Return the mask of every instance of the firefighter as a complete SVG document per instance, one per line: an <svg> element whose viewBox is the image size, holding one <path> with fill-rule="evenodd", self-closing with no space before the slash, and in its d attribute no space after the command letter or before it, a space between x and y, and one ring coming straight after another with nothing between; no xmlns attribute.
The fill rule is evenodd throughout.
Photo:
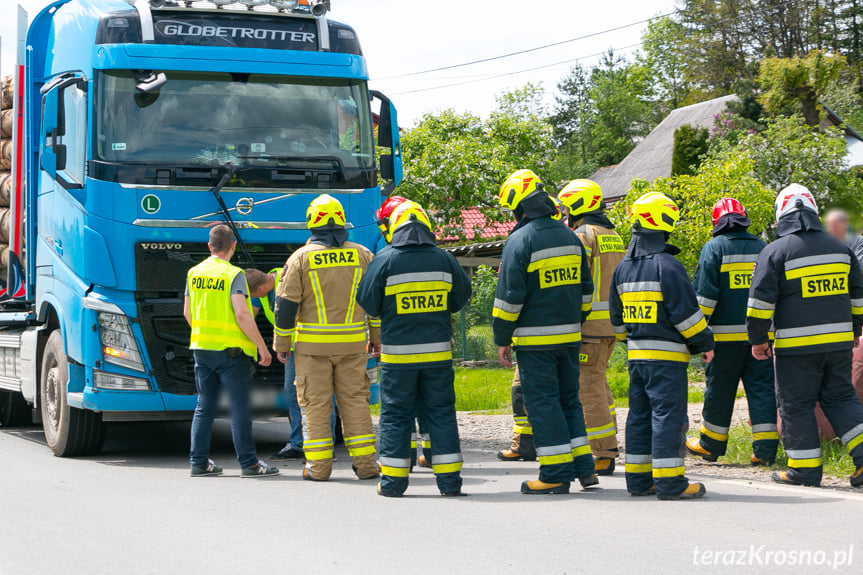
<svg viewBox="0 0 863 575"><path fill-rule="evenodd" d="M754 357L763 361L772 356L768 334L773 321L777 399L782 423L782 439L788 458L788 471L775 471L772 478L779 483L818 486L822 477L822 452L814 411L817 402L853 459L856 469L850 480L852 487L863 487L863 406L852 385L852 348L858 345L863 323L863 276L858 261L849 248L822 231L814 198L804 186L791 184L779 193L775 202L778 238L759 254L753 275L747 307L747 327Z"/></svg>
<svg viewBox="0 0 863 575"><path fill-rule="evenodd" d="M594 288L591 312L582 328L583 340L580 352L580 400L584 409L586 429L594 459L597 475L613 475L618 449L616 431L616 417L614 401L606 376L609 359L617 342L609 320L608 299L612 276L625 251L623 241L614 230L615 226L604 213L603 196L600 186L591 180L581 179L571 181L560 192L558 196L564 207L569 226L573 229L587 252Z"/></svg>
<svg viewBox="0 0 863 575"><path fill-rule="evenodd" d="M401 497L408 486L411 463L408 446L416 410L426 414L431 442L431 464L442 496L461 496L462 479L460 475L463 459L461 453L456 416L451 344L451 314L458 312L471 297L470 281L453 256L437 247L428 216L419 204L406 200L392 212L387 237L391 247L381 251L369 267L359 285L357 301L368 313L381 318L382 340L382 363L380 437L380 466L382 477L377 489L381 496Z"/></svg>
<svg viewBox="0 0 863 575"><path fill-rule="evenodd" d="M257 359L260 365L268 366L272 359L252 316L247 283L243 270L229 263L237 246L232 229L220 223L210 230L208 246L212 256L188 271L183 315L191 328L190 347L193 351L195 362L194 372L198 398L191 429L190 475L194 477L219 475L224 471L209 458L213 422L215 417L222 387L229 393L232 437L242 477L264 477L277 475L279 471L258 459L252 434L251 404L252 360Z"/></svg>
<svg viewBox="0 0 863 575"><path fill-rule="evenodd" d="M416 417L416 424L411 434L411 468L418 463L420 467L431 468L431 459L430 438L425 417L419 410L419 405ZM395 195L387 198L375 213L375 221L381 233L376 252L376 254L389 244L390 235L389 230L390 218L394 209L408 200L401 196ZM417 450L418 442L421 442L422 454L417 458Z"/></svg>
<svg viewBox="0 0 863 575"><path fill-rule="evenodd" d="M580 402L578 354L581 341L581 324L589 313L593 289L586 253L580 241L562 222L551 219L557 210L537 176L529 170L519 170L508 177L500 189L499 200L503 207L512 210L518 222L505 243L493 308L493 332L500 362L506 367L512 367L512 347L516 351L525 405L540 465L539 480L524 481L521 487L522 494L568 493L572 479L578 478L584 489L597 484Z"/></svg>
<svg viewBox="0 0 863 575"><path fill-rule="evenodd" d="M734 198L722 198L715 205L712 212L713 238L702 247L694 282L698 302L713 332L715 344L715 358L706 368L706 390L699 437L690 437L686 444L689 452L708 461L714 461L725 453L738 384L742 380L746 395L752 427L752 465L772 465L775 461L779 437L777 432L773 364L771 360L758 360L752 356L746 329L746 305L755 260L767 244L747 231L751 223L742 204Z"/></svg>
<svg viewBox="0 0 863 575"><path fill-rule="evenodd" d="M366 372L367 354L379 351L379 325L367 319L365 312L355 301L356 290L364 270L372 259L372 254L363 246L348 241L344 208L334 197L324 194L312 201L307 212L307 225L312 234L309 242L290 256L276 298L275 349L281 362L290 357L292 336L295 350L297 396L304 413L304 452L307 463L303 472L304 480L325 481L331 476L333 456L333 433L330 425L333 394L338 405L347 449L353 460L354 473L361 479L376 479L378 475L375 459L375 443L369 406L370 385ZM369 341L366 345L367 325Z"/></svg>
<svg viewBox="0 0 863 575"><path fill-rule="evenodd" d="M673 230L680 215L676 204L663 194L653 192L641 196L632 207L631 219L633 234L627 253L614 272L609 299L611 323L618 339L627 342L630 380L625 463L627 489L632 496L655 495L660 499L690 499L704 496L706 490L701 483L689 483L684 474L685 435L688 428L687 401L687 370L691 354L700 353L708 364L713 356L713 338L684 267L674 256L680 251L665 242Z"/></svg>

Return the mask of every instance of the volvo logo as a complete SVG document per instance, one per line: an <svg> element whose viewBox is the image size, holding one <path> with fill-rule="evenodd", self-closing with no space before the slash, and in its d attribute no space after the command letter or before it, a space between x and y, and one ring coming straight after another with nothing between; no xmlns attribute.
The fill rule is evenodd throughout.
<svg viewBox="0 0 863 575"><path fill-rule="evenodd" d="M238 213L244 216L250 215L254 208L254 198L245 197L239 199L236 204L236 209Z"/></svg>

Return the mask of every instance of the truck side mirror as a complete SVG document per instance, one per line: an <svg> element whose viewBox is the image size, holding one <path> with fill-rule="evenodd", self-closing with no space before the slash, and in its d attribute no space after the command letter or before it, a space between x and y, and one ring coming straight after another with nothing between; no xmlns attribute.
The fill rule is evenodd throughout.
<svg viewBox="0 0 863 575"><path fill-rule="evenodd" d="M372 91L371 95L381 101L381 107L378 125L378 147L388 148L392 153L381 155L379 168L381 177L392 182L386 189L381 191L388 194L401 182L403 175L403 166L400 143L400 137L398 125L396 108L386 96L377 91Z"/></svg>

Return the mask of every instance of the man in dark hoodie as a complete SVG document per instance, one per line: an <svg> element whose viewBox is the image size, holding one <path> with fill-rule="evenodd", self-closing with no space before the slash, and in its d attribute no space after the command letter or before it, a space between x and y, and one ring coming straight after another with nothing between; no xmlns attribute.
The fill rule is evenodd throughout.
<svg viewBox="0 0 863 575"><path fill-rule="evenodd" d="M438 489L443 496L461 496L462 479L460 475L463 459L461 453L455 407L454 375L451 346L451 315L461 309L471 297L470 281L453 256L437 247L428 216L419 204L405 200L394 209L387 222L386 239L390 244L380 251L367 269L359 285L356 301L370 314L381 318L382 340L381 358L382 366L380 436L380 468L383 477L377 488L381 496L396 497L403 495L408 486L411 463L410 441L415 413L419 411L425 415L431 442L431 466L436 476Z"/></svg>
<svg viewBox="0 0 863 575"><path fill-rule="evenodd" d="M579 393L579 348L582 340L581 325L590 312L593 289L587 254L581 242L563 223L551 218L558 211L535 174L529 170L518 170L502 184L499 196L500 205L513 211L518 222L505 243L492 315L494 340L502 366L512 367L511 348L516 350L526 411L540 465L539 480L522 482L521 491L526 494L549 494L568 493L571 481L578 478L584 489L597 484Z"/></svg>
<svg viewBox="0 0 863 575"><path fill-rule="evenodd" d="M276 294L274 345L280 361L285 362L291 353L292 333L295 353L297 399L304 412L304 452L307 463L303 473L304 480L325 481L330 478L333 458L333 436L331 421L334 394L339 407L346 447L353 460L355 474L361 479L374 479L379 476L375 462L375 440L369 408L369 380L366 374L367 352L376 353L379 349L379 322L368 317L355 298L357 287L364 270L372 259L372 254L361 245L347 241L346 218L343 206L334 198L325 194L313 200L307 212L307 224L312 236L308 243L290 256Z"/></svg>
<svg viewBox="0 0 863 575"><path fill-rule="evenodd" d="M676 203L663 194L652 192L640 197L632 206L632 238L626 255L615 271L609 301L611 323L618 339L627 341L630 380L625 463L627 489L632 496L656 495L660 499L690 499L705 496L704 484L689 482L685 475L685 434L688 429L687 398L688 379L687 372L691 354L701 353L706 363L712 361L714 342L684 267L675 257L679 249L665 243L680 216Z"/></svg>
<svg viewBox="0 0 863 575"><path fill-rule="evenodd" d="M688 452L713 462L725 453L737 389L741 379L745 388L752 428L753 450L751 465L771 465L775 460L779 439L777 428L773 365L772 361L755 359L751 353L745 321L748 292L756 259L767 244L747 231L750 221L742 204L734 198L721 198L713 208L713 238L702 247L694 282L699 304L711 327L716 344L714 360L706 367L706 388L700 436L687 439Z"/></svg>
<svg viewBox="0 0 863 575"><path fill-rule="evenodd" d="M759 254L753 275L747 307L747 328L754 358L765 360L772 356L768 334L772 323L775 327L775 361L777 398L782 424L782 439L788 458L789 470L773 472L774 482L796 485L820 485L822 474L822 452L814 410L817 401L854 461L856 470L850 479L852 487L863 487L863 406L852 385L852 349L858 345L863 325L863 277L858 261L849 248L822 231L815 199L806 187L792 183L776 197L777 239Z"/></svg>

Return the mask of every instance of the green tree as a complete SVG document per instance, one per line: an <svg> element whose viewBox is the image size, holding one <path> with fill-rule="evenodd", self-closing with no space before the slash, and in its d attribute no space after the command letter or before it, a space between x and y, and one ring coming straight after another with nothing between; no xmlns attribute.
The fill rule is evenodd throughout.
<svg viewBox="0 0 863 575"><path fill-rule="evenodd" d="M528 82L524 86L496 95L495 99L498 113L505 114L523 120L543 118L547 117L547 112L544 101L545 91L541 83L535 84Z"/></svg>
<svg viewBox="0 0 863 575"><path fill-rule="evenodd" d="M694 175L701 163L701 157L708 152L709 131L705 128L694 128L687 124L675 130L671 172L671 176L684 175Z"/></svg>
<svg viewBox="0 0 863 575"><path fill-rule="evenodd" d="M814 50L805 57L777 58L766 58L760 63L759 81L763 90L760 100L766 111L773 116L788 115L801 112L810 126L818 126L823 111L819 102L830 86L837 78L846 65L844 57L833 55L820 50Z"/></svg>
<svg viewBox="0 0 863 575"><path fill-rule="evenodd" d="M591 85L588 92L593 110L593 119L589 131L594 159L601 165L615 164L622 160L635 146L637 140L647 134L656 125L656 119L650 104L651 86L647 71L640 67L628 64L621 58L609 51L591 73Z"/></svg>
<svg viewBox="0 0 863 575"><path fill-rule="evenodd" d="M651 20L642 35L643 51L637 58L638 63L647 69L656 87L657 95L661 101L664 109L671 110L676 109L688 101L692 89L690 81L686 78L686 64L687 60L685 39L686 31L682 24L669 16Z"/></svg>
<svg viewBox="0 0 863 575"><path fill-rule="evenodd" d="M433 212L436 224L446 233L472 240L483 230L463 230L461 209L478 207L489 221L501 221L507 217L498 208L497 193L502 182L512 172L521 168L532 168L542 179L547 179L553 153L552 128L546 121L539 119L525 119L508 112L496 111L486 121L468 113L460 114L451 109L438 113L425 115L418 125L408 131L401 137L405 171L404 180L399 189L400 193L426 206Z"/></svg>
<svg viewBox="0 0 863 575"><path fill-rule="evenodd" d="M750 230L756 234L766 232L773 224L773 201L776 194L756 179L753 174L753 161L745 156L739 155L724 159L707 160L695 175L684 175L668 178L659 178L652 183L642 180L633 181L631 189L624 200L615 204L610 213L611 218L618 227L618 231L628 243L631 236L631 226L629 220L629 209L637 198L648 192L660 192L674 199L680 209L680 219L669 242L682 249L678 257L685 266L690 275L694 275L701 248L711 238L713 205L723 197L735 197L745 206L752 223Z"/></svg>

